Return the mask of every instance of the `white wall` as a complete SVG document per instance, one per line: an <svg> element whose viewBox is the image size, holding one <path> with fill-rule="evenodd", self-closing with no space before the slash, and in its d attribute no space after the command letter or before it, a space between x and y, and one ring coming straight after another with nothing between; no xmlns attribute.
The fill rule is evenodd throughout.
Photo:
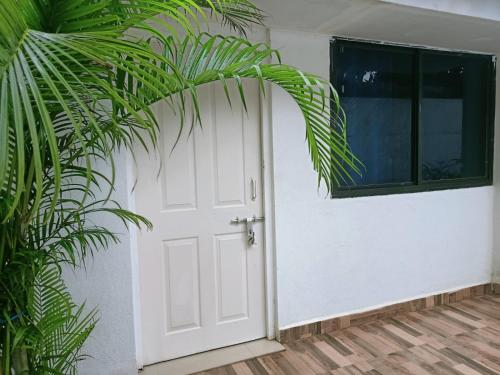
<svg viewBox="0 0 500 375"><path fill-rule="evenodd" d="M398 4L445 12L494 20L500 20L500 2L497 0L473 0L475 1L467 0L381 0L383 1Z"/></svg>
<svg viewBox="0 0 500 375"><path fill-rule="evenodd" d="M316 190L316 176L312 170L304 138L304 126L297 108L281 89L274 88L272 97L275 181L278 300L279 324L281 328L418 297L443 291L491 281L493 238L493 188L489 187L410 194L330 200ZM329 37L323 35L271 30L271 44L283 54L283 60L304 70L329 77Z"/></svg>
<svg viewBox="0 0 500 375"><path fill-rule="evenodd" d="M81 362L78 374L83 375L127 375L137 374L135 337L134 332L134 318L131 249L131 239L121 222L110 216L100 215L92 219L95 224L107 227L120 235L121 243L110 247L107 251L103 251L96 253L93 259L89 257L86 270L82 269L75 273L66 269L65 278L76 303L86 302L88 308L98 307L100 319L93 333L83 349L83 353L93 357ZM127 159L124 155L117 155L115 160L118 173L116 188L113 198L121 204L124 208L128 207L128 202L131 190L127 184L126 171L128 170ZM107 171L104 166L102 170Z"/></svg>

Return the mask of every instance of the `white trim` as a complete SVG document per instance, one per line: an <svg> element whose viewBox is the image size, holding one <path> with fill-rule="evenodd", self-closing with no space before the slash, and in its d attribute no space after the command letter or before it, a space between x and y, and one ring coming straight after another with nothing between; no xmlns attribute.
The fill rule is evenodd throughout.
<svg viewBox="0 0 500 375"><path fill-rule="evenodd" d="M281 327L280 330L284 330L288 329L302 326L306 325L336 318L355 314L367 312L396 304L403 303L423 298L425 298L445 293L450 293L458 291L464 289L474 287L479 285L490 284L491 280L486 280L478 283L470 284L465 285L460 287L455 287L431 293L427 293L415 296L416 297L402 299L384 303L372 306L331 315L321 317L295 323Z"/></svg>
<svg viewBox="0 0 500 375"><path fill-rule="evenodd" d="M264 231L265 277L266 299L266 312L267 338L272 341L277 335L278 330L276 268L275 226L275 212L274 167L272 125L272 92L270 83L266 83L266 91L265 96L260 94L261 127L262 179L262 183L264 195L264 212L265 216ZM270 34L268 28L266 31L266 43L269 44L270 40Z"/></svg>
<svg viewBox="0 0 500 375"><path fill-rule="evenodd" d="M144 366L143 356L142 335L141 310L140 305L140 284L139 263L138 238L137 234L139 229L134 226L129 226L131 267L133 312L134 316L134 332L136 356L136 363L137 369L142 369ZM135 162L131 151L128 151L126 156L127 160L126 162L127 168L126 174L127 180L127 191L129 192L128 201L128 209L133 212L136 212L136 204L134 188L137 176Z"/></svg>
<svg viewBox="0 0 500 375"><path fill-rule="evenodd" d="M276 341L268 341L266 338L257 340L200 353L152 365L146 366L142 375L175 374L191 374L209 370L254 358L279 352L284 351L286 348Z"/></svg>

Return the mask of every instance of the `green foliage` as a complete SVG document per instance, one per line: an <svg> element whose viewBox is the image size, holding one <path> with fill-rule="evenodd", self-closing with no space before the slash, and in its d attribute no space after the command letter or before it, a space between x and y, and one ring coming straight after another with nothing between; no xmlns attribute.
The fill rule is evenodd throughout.
<svg viewBox="0 0 500 375"><path fill-rule="evenodd" d="M13 357L21 357L22 361L17 361L16 375L24 374L35 375L58 374L77 374L76 364L85 357L79 351L96 325L96 311L85 312L85 304L79 307L75 305L62 279L60 271L54 267L43 267L36 276L28 297L25 313L6 322L10 328L9 333L11 337L8 344L1 349L11 353Z"/></svg>
<svg viewBox="0 0 500 375"><path fill-rule="evenodd" d="M85 313L85 305L78 307L73 303L72 299L65 286L58 269L54 267L47 267L42 269L36 277L34 286L30 293L27 311L32 326L31 335L27 340L28 344L28 357L30 361L30 374L76 374L76 366L79 361L85 358L80 352L81 348L96 324L96 310Z"/></svg>
<svg viewBox="0 0 500 375"><path fill-rule="evenodd" d="M294 99L304 116L307 140L314 169L318 172L318 183L324 182L327 187L350 178L347 170L359 171L359 161L351 153L345 141L345 120L336 92L325 80L281 63L277 52L265 44L252 44L243 37L249 25L262 23L264 14L248 0L1 0L0 5L0 320L8 322L0 327L0 373L10 374L13 358L17 364L27 362L31 374L41 368L47 373L72 373L78 349L93 325L70 301L66 291L60 293L71 308L61 310L45 308L35 301L38 294L55 301L63 286L57 283L56 270L63 262L75 267L95 252L119 240L118 236L107 228L93 224L92 217L110 215L128 224L150 228L152 224L145 218L123 209L111 199L115 181L114 156L116 151L124 148L130 151L134 143L157 146L158 124L149 106L165 99L180 116L179 134L184 130L188 110L194 114L189 127L198 126L203 122L198 105L197 87L218 81L227 89L227 80L236 82L242 102L246 103L243 79L258 79L264 92L267 82L280 86ZM217 17L223 23L240 33L241 37L212 35L200 31L211 15ZM30 335L33 327L50 330L51 322L55 330L53 341L42 344ZM79 330L83 336L68 334L65 328ZM66 326L56 327L57 313ZM109 167L110 173L103 173L103 165ZM73 354L66 356L61 354L65 349ZM63 345L56 350L51 344ZM50 353L59 353L49 360Z"/></svg>

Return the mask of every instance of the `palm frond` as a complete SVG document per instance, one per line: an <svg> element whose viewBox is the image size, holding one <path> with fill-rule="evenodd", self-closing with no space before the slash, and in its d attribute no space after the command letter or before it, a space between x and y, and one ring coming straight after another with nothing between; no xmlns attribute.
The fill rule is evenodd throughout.
<svg viewBox="0 0 500 375"><path fill-rule="evenodd" d="M85 358L81 352L83 344L94 328L96 323L96 311L85 312L85 304L79 307L75 305L64 283L59 270L53 267L43 267L37 276L29 300L27 314L33 326L29 341L29 350L34 354L30 356L30 374L45 374L49 373L60 374L76 374L76 365L80 360Z"/></svg>
<svg viewBox="0 0 500 375"><path fill-rule="evenodd" d="M64 1L47 1L45 7L48 21L44 25L44 31L56 33L68 33L92 31L109 31L121 33L130 28L143 27L145 21L152 22L164 26L173 31L172 24L178 24L185 32L192 33L199 31L200 23L208 21L209 12L222 19L223 23L242 33L252 24L261 24L264 17L262 11L248 0L133 0L129 1L119 0L91 1L66 0ZM159 15L166 17L166 22L155 17Z"/></svg>
<svg viewBox="0 0 500 375"><path fill-rule="evenodd" d="M228 26L239 33L245 36L248 28L255 24L262 25L264 21L265 16L263 12L251 2L247 0L234 0L216 1L212 2L204 0L199 0L198 3L202 6L213 9L216 14L222 15L222 23Z"/></svg>
<svg viewBox="0 0 500 375"><path fill-rule="evenodd" d="M303 114L306 126L305 133L314 169L318 174L318 184L324 182L327 189L342 182L352 182L351 172L362 174L362 164L350 150L347 143L345 117L335 90L329 82L317 76L302 71L296 68L282 64L269 64L265 62L273 58L280 61L280 53L264 44L254 44L237 37L212 36L208 34L201 34L195 38L187 36L179 45L174 39L162 39L158 41L163 49L163 54L175 64L175 69L164 71L171 75L181 76L185 86L178 90L171 90L169 96L176 94L180 95L177 108L182 114L186 111L184 95L191 96L197 119L203 121L198 109L196 90L199 86L213 82L220 82L223 86L229 103L231 101L227 84L227 80L233 80L237 85L241 102L246 103L243 78L257 79L260 83L261 89L265 93L264 81L270 82L284 89L294 100ZM159 100L154 90L143 90L144 96L149 103ZM178 134L182 131L182 121Z"/></svg>

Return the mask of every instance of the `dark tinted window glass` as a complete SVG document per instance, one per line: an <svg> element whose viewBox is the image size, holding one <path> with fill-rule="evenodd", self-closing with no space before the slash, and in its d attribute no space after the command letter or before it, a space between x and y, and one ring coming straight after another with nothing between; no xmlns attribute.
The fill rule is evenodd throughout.
<svg viewBox="0 0 500 375"><path fill-rule="evenodd" d="M344 46L335 50L333 70L336 74L336 87L341 97L341 104L346 113L349 144L356 155L362 160L366 167L366 171L362 177L352 174L358 186L369 185L398 184L412 181L411 161L412 157L411 135L412 131L413 60L413 53L391 48L377 49L354 46Z"/></svg>
<svg viewBox="0 0 500 375"><path fill-rule="evenodd" d="M422 179L427 180L437 180L456 179L470 177L481 177L486 175L486 137L488 86L488 71L491 58L484 56L466 56L448 55L436 53L424 53L422 57L421 141L421 157Z"/></svg>

